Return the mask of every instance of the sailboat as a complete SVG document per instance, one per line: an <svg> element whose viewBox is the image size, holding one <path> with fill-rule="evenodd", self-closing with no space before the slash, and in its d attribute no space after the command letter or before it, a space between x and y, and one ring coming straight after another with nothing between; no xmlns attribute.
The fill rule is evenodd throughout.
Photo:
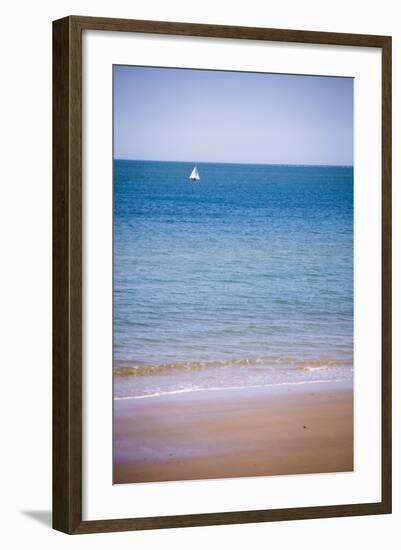
<svg viewBox="0 0 401 550"><path fill-rule="evenodd" d="M196 164L192 171L189 177L189 179L193 181L197 181L200 180L200 176Z"/></svg>

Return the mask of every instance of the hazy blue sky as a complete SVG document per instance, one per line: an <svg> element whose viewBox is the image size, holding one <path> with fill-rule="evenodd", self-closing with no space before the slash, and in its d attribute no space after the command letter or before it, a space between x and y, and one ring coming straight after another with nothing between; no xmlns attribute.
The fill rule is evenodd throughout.
<svg viewBox="0 0 401 550"><path fill-rule="evenodd" d="M230 162L308 164L332 164L353 165L353 79L342 78L176 69L114 66L114 157L125 159Z"/></svg>

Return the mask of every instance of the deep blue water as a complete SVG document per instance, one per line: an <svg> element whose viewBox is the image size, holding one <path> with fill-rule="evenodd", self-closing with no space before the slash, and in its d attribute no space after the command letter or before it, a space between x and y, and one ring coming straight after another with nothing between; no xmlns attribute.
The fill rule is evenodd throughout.
<svg viewBox="0 0 401 550"><path fill-rule="evenodd" d="M198 163L201 181L193 184L187 179L194 164L173 162L149 162L116 160L114 164L114 359L116 396L140 395L214 387L225 387L352 377L353 315L353 168L347 167L229 164Z"/></svg>

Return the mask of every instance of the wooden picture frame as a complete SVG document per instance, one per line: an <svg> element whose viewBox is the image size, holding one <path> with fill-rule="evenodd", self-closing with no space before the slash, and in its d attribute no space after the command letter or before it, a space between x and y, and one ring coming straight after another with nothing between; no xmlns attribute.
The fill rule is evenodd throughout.
<svg viewBox="0 0 401 550"><path fill-rule="evenodd" d="M195 24L71 16L53 22L53 528L71 534L260 522L391 513L391 37L381 36ZM293 508L137 518L82 521L82 186L82 133L82 45L81 38L83 30L122 31L132 33L144 33L270 41L377 48L381 50L382 66L382 311L382 495L380 502L299 508Z"/></svg>

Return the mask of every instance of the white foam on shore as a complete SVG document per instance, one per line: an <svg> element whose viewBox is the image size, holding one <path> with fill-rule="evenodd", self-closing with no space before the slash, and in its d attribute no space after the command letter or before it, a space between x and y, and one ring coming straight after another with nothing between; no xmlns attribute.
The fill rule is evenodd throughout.
<svg viewBox="0 0 401 550"><path fill-rule="evenodd" d="M324 366L307 366L302 368L307 371L317 371L328 370L329 368L329 366L322 365Z"/></svg>
<svg viewBox="0 0 401 550"><path fill-rule="evenodd" d="M244 386L215 387L207 388L189 388L149 394L136 396L130 396L114 397L114 401L126 400L155 398L164 396L188 393L217 391L234 390L241 390L261 388L287 386L295 386L311 384L316 384L335 383L352 381L352 378L343 378L345 379L323 380L301 381L295 382L285 382L273 384L264 384Z"/></svg>

